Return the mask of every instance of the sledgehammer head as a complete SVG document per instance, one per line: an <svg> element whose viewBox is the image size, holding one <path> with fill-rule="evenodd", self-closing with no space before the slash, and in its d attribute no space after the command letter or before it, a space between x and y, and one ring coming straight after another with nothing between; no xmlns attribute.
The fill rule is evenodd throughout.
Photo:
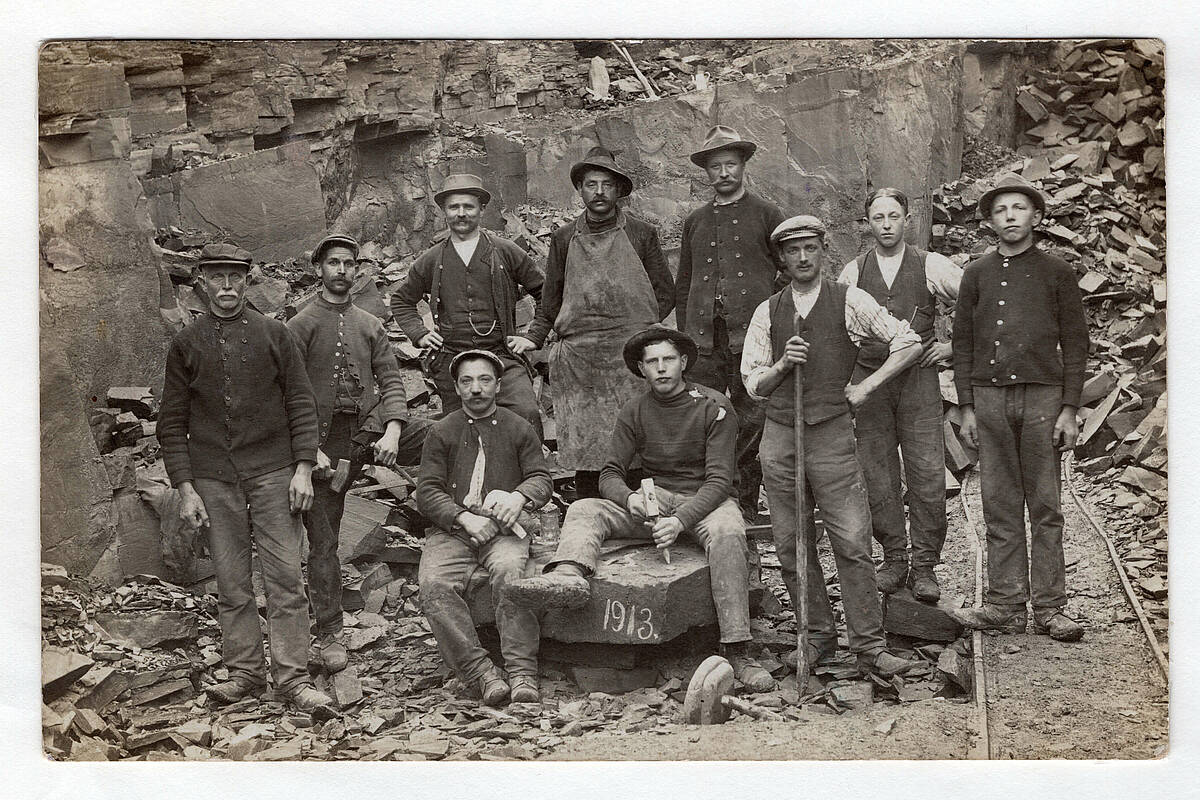
<svg viewBox="0 0 1200 800"><path fill-rule="evenodd" d="M722 698L732 692L734 681L734 670L728 661L720 656L711 656L701 663L692 677L687 690L683 706L684 723L705 725L723 723L730 717L730 709L722 702Z"/></svg>

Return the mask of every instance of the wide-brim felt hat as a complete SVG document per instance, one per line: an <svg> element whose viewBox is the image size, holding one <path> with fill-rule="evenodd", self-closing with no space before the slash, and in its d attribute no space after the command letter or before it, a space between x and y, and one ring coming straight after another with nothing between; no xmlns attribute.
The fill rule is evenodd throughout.
<svg viewBox="0 0 1200 800"><path fill-rule="evenodd" d="M623 348L623 358L629 370L637 377L644 377L638 367L645 347L650 342L668 340L675 344L681 354L686 356L688 365L692 365L697 362L698 350L696 343L689 335L684 332L661 325L655 325L635 334L627 340Z"/></svg>
<svg viewBox="0 0 1200 800"><path fill-rule="evenodd" d="M360 246L357 240L353 237L346 234L335 233L326 236L315 246L312 252L311 261L315 264L319 262L323 255L325 250L334 247L344 247L351 250L356 261L360 250Z"/></svg>
<svg viewBox="0 0 1200 800"><path fill-rule="evenodd" d="M486 350L480 349L471 349L456 354L451 360L449 367L449 373L453 378L457 378L457 369L459 364L464 360L470 358L481 358L487 360L495 366L496 370L496 376L499 378L505 370L503 361L496 354Z"/></svg>
<svg viewBox="0 0 1200 800"><path fill-rule="evenodd" d="M198 262L200 269L209 266L239 266L249 270L252 262L252 257L249 252L231 243L206 244L202 249Z"/></svg>
<svg viewBox="0 0 1200 800"><path fill-rule="evenodd" d="M1000 177L991 189L986 192L980 197L977 208L980 215L985 219L989 217L994 199L1001 194L1015 192L1024 194L1031 199L1039 212L1045 213L1046 204L1044 196L1041 191L1023 178L1013 173L1006 173Z"/></svg>
<svg viewBox="0 0 1200 800"><path fill-rule="evenodd" d="M736 130L730 127L722 125L716 125L709 129L700 149L690 155L690 160L699 167L705 167L709 156L713 153L722 150L734 150L740 152L745 160L749 160L757 150L757 144L753 142L742 138Z"/></svg>
<svg viewBox="0 0 1200 800"><path fill-rule="evenodd" d="M571 167L570 174L572 185L578 188L582 180L583 173L590 169L601 169L611 173L618 179L618 198L630 195L633 189L633 179L618 166L612 153L605 148L597 146L590 149L581 161L577 162Z"/></svg>
<svg viewBox="0 0 1200 800"><path fill-rule="evenodd" d="M464 193L474 195L480 199L482 205L486 205L490 202L492 195L484 187L482 180L479 176L468 173L449 174L444 181L442 187L434 196L435 203L441 207L444 198L452 194L459 194Z"/></svg>

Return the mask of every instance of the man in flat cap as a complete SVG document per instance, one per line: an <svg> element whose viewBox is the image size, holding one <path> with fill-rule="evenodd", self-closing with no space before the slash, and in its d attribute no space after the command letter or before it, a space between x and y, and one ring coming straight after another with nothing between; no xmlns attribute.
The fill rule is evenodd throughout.
<svg viewBox="0 0 1200 800"><path fill-rule="evenodd" d="M576 471L576 487L580 497L596 496L608 435L622 405L640 391L640 381L627 373L622 363L622 344L634 333L664 319L674 306L674 285L654 227L619 207L618 200L631 194L634 181L616 164L612 152L596 146L571 168L570 177L586 208L576 220L557 229L552 236L541 305L527 335L540 344L553 328L558 338L549 356L557 435L559 467Z"/></svg>
<svg viewBox="0 0 1200 800"><path fill-rule="evenodd" d="M864 203L874 247L845 265L838 281L865 290L894 317L905 320L922 339L923 353L919 362L872 394L855 412L855 431L870 503L874 537L884 550L884 562L877 574L878 588L887 595L908 584L917 599L936 603L941 593L933 567L939 562L947 531L945 492L945 462L942 401L938 365L949 360L951 345L935 338L936 299L952 305L957 299L962 269L941 254L921 250L905 243L910 201L901 190L888 186L874 192ZM884 344L866 343L859 350L854 379L859 382L883 363L890 352ZM909 513L907 533L898 449L902 452ZM908 541L912 537L911 571Z"/></svg>
<svg viewBox="0 0 1200 800"><path fill-rule="evenodd" d="M697 343L699 356L689 367L688 378L723 393L728 391L738 418L736 495L744 517L750 522L757 516L761 470L757 456L764 418L762 404L747 396L739 374L744 337L753 309L775 291L776 269L769 235L785 217L777 206L745 188L744 169L758 145L742 138L734 128L718 125L711 128L699 150L690 155L691 161L705 171L708 183L713 189L713 199L696 209L684 220L676 284L676 317L679 329L689 333Z"/></svg>
<svg viewBox="0 0 1200 800"><path fill-rule="evenodd" d="M312 506L313 492L311 473L317 457L318 423L313 391L294 337L283 324L245 307L245 290L251 255L232 244L206 245L198 262L210 308L175 336L169 349L157 432L168 474L181 496L180 514L186 525L209 528L209 544L218 583L218 606L226 680L205 688L209 697L223 704L261 693L267 682L262 635L251 577L252 538L261 564L267 602L267 624L275 691L318 720L336 715L329 697L315 688L306 669L310 635L301 561L301 514Z"/></svg>
<svg viewBox="0 0 1200 800"><path fill-rule="evenodd" d="M651 538L659 548L667 548L686 530L706 550L722 648L738 679L753 692L770 691L776 684L751 651L747 548L743 518L732 493L737 422L727 396L684 379L684 371L697 354L696 344L686 333L656 325L634 335L624 344L623 357L629 371L643 381L644 390L622 407L613 430L600 480L601 498L580 499L569 507L554 558L547 564L544 575L510 582L507 593L514 602L534 608L558 607L579 608L591 599L588 578L595 573L602 543L609 537ZM634 473L654 480L660 516L651 520L645 494L630 484Z"/></svg>
<svg viewBox="0 0 1200 800"><path fill-rule="evenodd" d="M802 521L807 557L806 583L809 614L807 663L811 666L834 658L838 639L833 614L817 554L813 506L817 505L837 563L850 649L857 656L859 671L889 677L915 668L920 662L895 656L887 648L871 550L871 518L867 494L857 456L851 413L882 385L920 358L922 341L906 322L894 318L866 292L822 277L826 256L826 226L818 218L804 214L784 221L771 234L783 269L791 283L756 308L749 326L740 367L748 393L767 400L766 419L760 451L776 549L793 608L798 609L797 528ZM868 342L882 342L890 351L882 366L856 384L851 382L860 346ZM796 469L804 470L807 499L801 520L796 498ZM798 465L794 426L803 425L803 463ZM801 369L803 400L798 406L793 371Z"/></svg>
<svg viewBox="0 0 1200 800"><path fill-rule="evenodd" d="M314 248L311 258L321 280L321 291L287 323L294 335L316 396L319 431L313 507L303 515L309 542L308 568L310 597L316 619L317 647L327 672L344 670L348 656L342 633L342 576L337 551L346 493L364 463L417 465L430 421L409 417L397 360L380 319L352 303L351 291L357 274L359 245L356 239L346 234L329 234ZM350 479L333 484L331 466L346 460Z"/></svg>
<svg viewBox="0 0 1200 800"><path fill-rule="evenodd" d="M498 355L504 366L498 404L527 419L541 438L542 430L541 416L525 353L540 347L543 339L531 333L521 336L517 330L515 308L523 290L540 300L544 275L520 246L479 226L482 215L492 196L477 175L449 174L434 197L448 225L449 235L420 255L390 300L391 312L401 328L414 344L437 352L431 363L432 376L446 414L458 408L461 404L448 368L453 356L470 349L483 349ZM427 295L435 329L428 330L417 310L417 303Z"/></svg>
<svg viewBox="0 0 1200 800"><path fill-rule="evenodd" d="M1027 602L1033 606L1033 632L1070 642L1083 638L1083 626L1066 614L1065 562L1062 544L1063 519L1060 502L1060 456L1073 448L1078 434L1077 417L1089 345L1087 324L1073 267L1035 246L1034 229L1045 212L1045 201L1039 190L1016 175L1006 175L979 199L979 212L999 237L998 248L967 264L956 308L953 335L954 367L964 438L979 449L983 509L987 528L988 584L983 607L961 611L957 616L967 626L1023 634L1027 624ZM1028 556L1024 519L1027 507L1031 530Z"/></svg>
<svg viewBox="0 0 1200 800"><path fill-rule="evenodd" d="M502 589L511 581L522 576L531 543L520 521L524 505L540 508L551 498L552 483L539 440L529 422L495 403L506 363L489 350L470 350L457 354L448 365L462 406L435 423L425 442L416 497L419 510L437 526L426 534L419 570L420 601L444 661L464 684L477 689L484 703L495 707L510 698L514 703L539 701L537 657L541 629L536 614L509 602ZM488 574L505 669L502 673L479 642L466 597L471 578L481 566Z"/></svg>

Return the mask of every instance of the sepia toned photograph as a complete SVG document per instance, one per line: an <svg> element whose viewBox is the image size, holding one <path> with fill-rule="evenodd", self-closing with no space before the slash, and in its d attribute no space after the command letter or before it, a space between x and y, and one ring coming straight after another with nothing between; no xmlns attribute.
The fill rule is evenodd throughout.
<svg viewBox="0 0 1200 800"><path fill-rule="evenodd" d="M36 55L42 756L49 762L1159 760L1169 755L1165 69L1169 38L1108 38L46 39Z"/></svg>

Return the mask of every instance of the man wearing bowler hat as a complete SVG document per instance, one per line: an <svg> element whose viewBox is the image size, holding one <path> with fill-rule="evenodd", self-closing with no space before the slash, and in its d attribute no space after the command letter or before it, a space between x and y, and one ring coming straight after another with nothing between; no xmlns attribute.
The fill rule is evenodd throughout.
<svg viewBox="0 0 1200 800"><path fill-rule="evenodd" d="M608 434L622 405L638 393L641 383L623 369L622 345L630 335L664 319L674 306L674 285L654 227L626 212L617 202L632 192L634 182L606 148L594 147L570 169L570 178L586 208L577 219L557 229L552 236L541 305L527 335L534 343L542 343L553 328L558 337L549 357L558 444L558 465L576 472L576 485L580 496L595 496L598 491L598 472L603 463Z"/></svg>
<svg viewBox="0 0 1200 800"><path fill-rule="evenodd" d="M775 683L750 651L747 546L741 512L731 496L734 466L732 456L738 428L731 403L724 394L684 380L684 371L697 354L697 346L687 334L657 324L632 336L623 346L623 360L629 372L642 380L643 391L623 406L615 423L600 480L601 498L585 498L570 504L557 550L542 575L509 583L507 594L515 603L533 607L581 607L592 595L587 578L595 573L602 543L609 537L651 538L660 549L668 547L687 530L706 550L722 648L738 679L752 691L770 691ZM630 484L634 473L654 479L661 516L651 520L645 495Z"/></svg>
<svg viewBox="0 0 1200 800"><path fill-rule="evenodd" d="M979 212L999 238L998 248L969 263L965 269L955 313L953 343L956 388L963 413L963 437L979 449L983 508L987 530L988 586L982 607L960 611L957 618L969 627L1023 634L1027 624L1027 602L1033 606L1033 632L1068 642L1083 638L1083 626L1066 614L1065 562L1062 543L1063 519L1060 502L1060 455L1074 447L1078 432L1076 416L1083 384L1089 343L1080 290L1072 266L1035 246L1034 229L1046 211L1042 193L1017 175L1008 174L979 199ZM1028 555L1024 519L1027 508L1030 522Z"/></svg>
<svg viewBox="0 0 1200 800"><path fill-rule="evenodd" d="M707 182L713 189L713 199L693 211L684 221L676 282L676 317L679 328L696 340L699 356L689 367L688 378L723 393L728 391L738 418L736 495L744 517L751 522L757 515L761 470L757 456L764 418L762 405L748 396L740 379L740 359L745 334L753 309L774 291L777 273L769 235L785 217L779 207L745 188L744 172L747 161L754 155L758 145L742 138L735 129L719 124L711 128L699 150L690 155L691 161L706 172Z"/></svg>
<svg viewBox="0 0 1200 800"><path fill-rule="evenodd" d="M544 276L523 249L511 241L480 228L480 219L492 196L477 175L450 174L434 197L450 229L447 238L422 252L390 300L391 311L399 326L414 344L434 352L430 371L446 414L462 405L448 370L453 356L470 349L482 349L494 353L503 363L503 378L497 402L530 422L540 438L542 434L541 416L525 353L540 347L543 339L529 333L522 335L517 331L515 309L522 290L540 299ZM433 318L433 330L428 329L417 310L417 303L426 295Z"/></svg>
<svg viewBox="0 0 1200 800"><path fill-rule="evenodd" d="M342 579L337 547L349 479L336 488L331 479L331 466L344 459L348 464L351 480L365 463L416 465L430 421L409 416L397 360L380 319L352 303L351 291L357 274L359 243L346 234L331 234L318 243L310 256L322 283L319 293L286 324L296 339L315 393L319 423L319 444L314 480L314 503L303 516L310 546L308 564L310 598L315 614L318 652L327 671L336 672L346 667L348 655L342 632Z"/></svg>
<svg viewBox="0 0 1200 800"><path fill-rule="evenodd" d="M251 255L230 243L204 247L198 263L209 301L209 312L193 321L174 337L169 350L157 432L168 474L181 496L180 517L193 528L209 527L209 545L217 578L223 661L229 678L205 688L210 699L222 704L261 694L267 682L262 633L252 580L251 546L257 551L265 585L267 627L275 692L318 719L336 715L329 697L315 688L306 669L310 636L301 562L301 514L311 507L313 496L311 473L317 457L318 421L313 391L295 340L284 324L246 307L245 290Z"/></svg>
<svg viewBox="0 0 1200 800"><path fill-rule="evenodd" d="M815 216L801 215L785 220L771 234L790 284L757 306L749 325L740 367L748 393L768 401L760 453L777 554L793 608L798 609L797 530L801 524L807 549L806 595L809 611L807 663L811 666L833 658L837 647L836 625L816 547L814 505L818 507L836 561L850 650L856 655L859 671L889 677L915 669L921 662L896 656L888 651L871 553L871 517L865 485L857 456L851 411L921 356L921 339L905 321L895 319L866 292L822 277L826 256L826 225ZM857 383L851 383L859 348L866 342L884 342L889 354L881 366ZM803 519L797 506L797 469L803 470L807 498ZM803 462L798 465L795 425L802 424ZM795 370L802 370L802 403L795 395Z"/></svg>

